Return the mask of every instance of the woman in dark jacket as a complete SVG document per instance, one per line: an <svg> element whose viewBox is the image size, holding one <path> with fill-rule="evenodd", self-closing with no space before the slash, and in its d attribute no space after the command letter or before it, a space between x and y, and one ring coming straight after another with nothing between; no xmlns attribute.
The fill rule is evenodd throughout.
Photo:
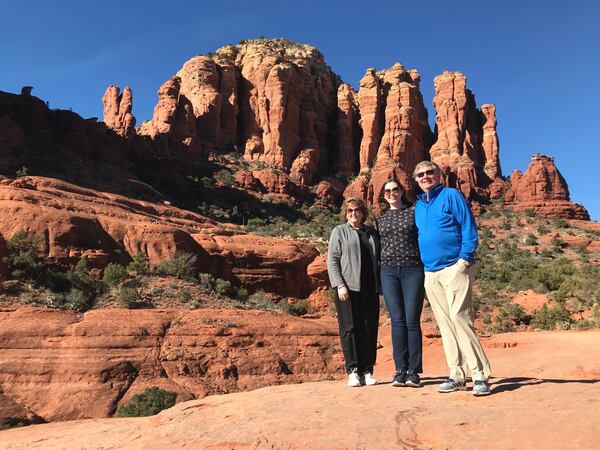
<svg viewBox="0 0 600 450"><path fill-rule="evenodd" d="M418 234L414 218L414 206L405 199L400 183L390 178L384 185L383 193L385 201L377 219L378 230L381 237L382 252L381 257L381 286L391 320L393 355L396 368L396 373L391 386L400 386L421 387L420 374L422 370L422 336L420 322L424 297L424 270L421 262L418 244Z"/></svg>
<svg viewBox="0 0 600 450"><path fill-rule="evenodd" d="M343 203L342 214L347 223L336 226L331 234L328 252L328 271L331 285L334 289L341 344L344 355L349 387L377 384L372 371L376 361L377 337L379 314L379 276L378 265L380 249L378 232L364 223L368 215L367 207L363 200L356 198L349 198Z"/></svg>

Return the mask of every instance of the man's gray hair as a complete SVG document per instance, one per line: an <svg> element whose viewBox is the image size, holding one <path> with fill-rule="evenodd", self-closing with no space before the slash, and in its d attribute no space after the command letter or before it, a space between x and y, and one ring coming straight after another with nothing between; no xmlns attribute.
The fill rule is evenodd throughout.
<svg viewBox="0 0 600 450"><path fill-rule="evenodd" d="M413 172L413 178L416 178L416 174L426 167L432 167L435 171L437 174L441 174L441 170L439 166L435 163L431 161L425 160L417 164Z"/></svg>

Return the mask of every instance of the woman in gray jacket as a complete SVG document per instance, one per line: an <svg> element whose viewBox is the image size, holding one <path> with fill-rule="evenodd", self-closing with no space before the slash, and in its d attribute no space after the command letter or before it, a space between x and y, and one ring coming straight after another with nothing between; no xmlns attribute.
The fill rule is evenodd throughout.
<svg viewBox="0 0 600 450"><path fill-rule="evenodd" d="M341 216L348 222L334 227L329 241L328 258L328 272L331 285L334 289L341 344L344 356L349 386L373 385L377 383L372 374L376 360L377 338L379 315L379 269L380 241L377 231L364 223L368 215L368 210L364 201L358 198L349 198L343 203Z"/></svg>

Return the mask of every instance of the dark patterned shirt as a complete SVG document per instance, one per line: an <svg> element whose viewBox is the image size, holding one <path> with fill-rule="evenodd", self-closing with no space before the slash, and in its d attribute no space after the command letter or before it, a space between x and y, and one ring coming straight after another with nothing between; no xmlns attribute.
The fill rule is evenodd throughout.
<svg viewBox="0 0 600 450"><path fill-rule="evenodd" d="M418 266L422 264L418 245L418 231L415 224L414 213L415 209L414 205L403 209L389 210L385 212L382 216L378 218L377 223L381 239L381 265L394 266Z"/></svg>

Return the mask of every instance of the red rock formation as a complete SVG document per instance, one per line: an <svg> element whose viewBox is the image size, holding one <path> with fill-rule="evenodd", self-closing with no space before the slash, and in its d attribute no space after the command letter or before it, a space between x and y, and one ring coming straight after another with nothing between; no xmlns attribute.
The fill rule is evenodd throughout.
<svg viewBox="0 0 600 450"><path fill-rule="evenodd" d="M181 82L180 77L174 77L163 83L158 92L158 102L154 109L152 121L145 122L137 129L138 134L150 136L154 140L164 147L175 149L181 148L197 155L201 150L193 108L190 102L184 97L180 96Z"/></svg>
<svg viewBox="0 0 600 450"><path fill-rule="evenodd" d="M442 168L448 185L457 187L469 199L486 199L489 195L483 189L488 187L493 179L490 174L499 174L498 149L498 142L495 130L495 107L487 104L481 113L477 110L472 92L466 88L466 77L458 72L445 72L434 79L435 89L434 105L436 112L436 126L437 140L430 149L430 158Z"/></svg>
<svg viewBox="0 0 600 450"><path fill-rule="evenodd" d="M172 257L177 250L196 253L203 271L245 286L252 291L260 289L284 295L303 298L309 295L310 289L306 267L319 254L313 245L294 241L246 234L227 229L200 215L168 206L135 200L115 194L103 193L78 187L65 182L39 177L30 177L0 184L0 206L4 212L0 217L0 234L6 240L22 229L44 237L44 253L55 262L72 265L91 246L101 246L114 262L128 263L130 256L142 251L147 254L153 265Z"/></svg>
<svg viewBox="0 0 600 450"><path fill-rule="evenodd" d="M358 100L360 111L360 124L363 134L360 147L360 173L366 173L373 164L381 138L381 131L382 127L381 120L382 109L381 94L381 81L374 68L369 68L359 83Z"/></svg>
<svg viewBox="0 0 600 450"><path fill-rule="evenodd" d="M357 159L357 152L355 131L358 125L358 106L354 92L348 84L344 83L339 86L337 95L338 103L338 114L336 134L337 153L334 165L334 170L341 178L350 177L355 171Z"/></svg>
<svg viewBox="0 0 600 450"><path fill-rule="evenodd" d="M135 126L136 120L132 113L132 95L130 87L125 87L121 95L120 88L114 85L110 85L107 89L102 99L104 107L104 121L108 127L112 129L121 136L126 137L132 137L135 133Z"/></svg>
<svg viewBox="0 0 600 450"><path fill-rule="evenodd" d="M402 166L407 173L412 173L417 163L426 158L425 147L429 131L429 126L427 122L427 114L419 88L419 74L416 70L406 71L401 64L397 63L392 68L382 71L379 75L382 81L383 99L385 105L384 114L383 135L378 149L375 167Z"/></svg>
<svg viewBox="0 0 600 450"><path fill-rule="evenodd" d="M290 178L298 184L307 186L312 185L313 179L314 176L318 167L318 152L314 149L308 149L302 150L298 156L293 162L290 173Z"/></svg>
<svg viewBox="0 0 600 450"><path fill-rule="evenodd" d="M320 182L317 186L315 193L322 203L330 206L335 205L339 205L341 201L344 189L344 187L340 181L335 178L329 177Z"/></svg>
<svg viewBox="0 0 600 450"><path fill-rule="evenodd" d="M217 148L221 148L221 125L222 95L220 91L220 75L215 61L205 56L197 56L186 62L176 76L181 79L180 97L190 102L193 109L193 113L196 118L197 132L200 140Z"/></svg>
<svg viewBox="0 0 600 450"><path fill-rule="evenodd" d="M0 384L3 396L16 404L12 409L12 414L35 415L47 421L105 417L113 415L118 407L149 386L156 386L176 392L179 401L216 394L247 390L269 385L315 381L338 372L342 365L341 353L332 354L325 351L338 345L337 329L332 320L319 323L286 315L262 311L202 309L192 311L107 309L89 311L82 316L74 312L33 308L0 311ZM1 412L11 414L4 404Z"/></svg>
<svg viewBox="0 0 600 450"><path fill-rule="evenodd" d="M523 174L517 170L510 176L510 186L505 195L506 204L511 204L514 209L532 209L537 213L545 216L589 220L589 214L583 206L570 201L567 183L556 167L553 158L545 155L535 154L527 170Z"/></svg>
<svg viewBox="0 0 600 450"><path fill-rule="evenodd" d="M491 104L483 104L481 107L482 120L483 136L482 147L484 152L485 158L484 170L488 177L493 180L502 176L499 161L499 142L496 129L497 121L495 111L495 105Z"/></svg>

